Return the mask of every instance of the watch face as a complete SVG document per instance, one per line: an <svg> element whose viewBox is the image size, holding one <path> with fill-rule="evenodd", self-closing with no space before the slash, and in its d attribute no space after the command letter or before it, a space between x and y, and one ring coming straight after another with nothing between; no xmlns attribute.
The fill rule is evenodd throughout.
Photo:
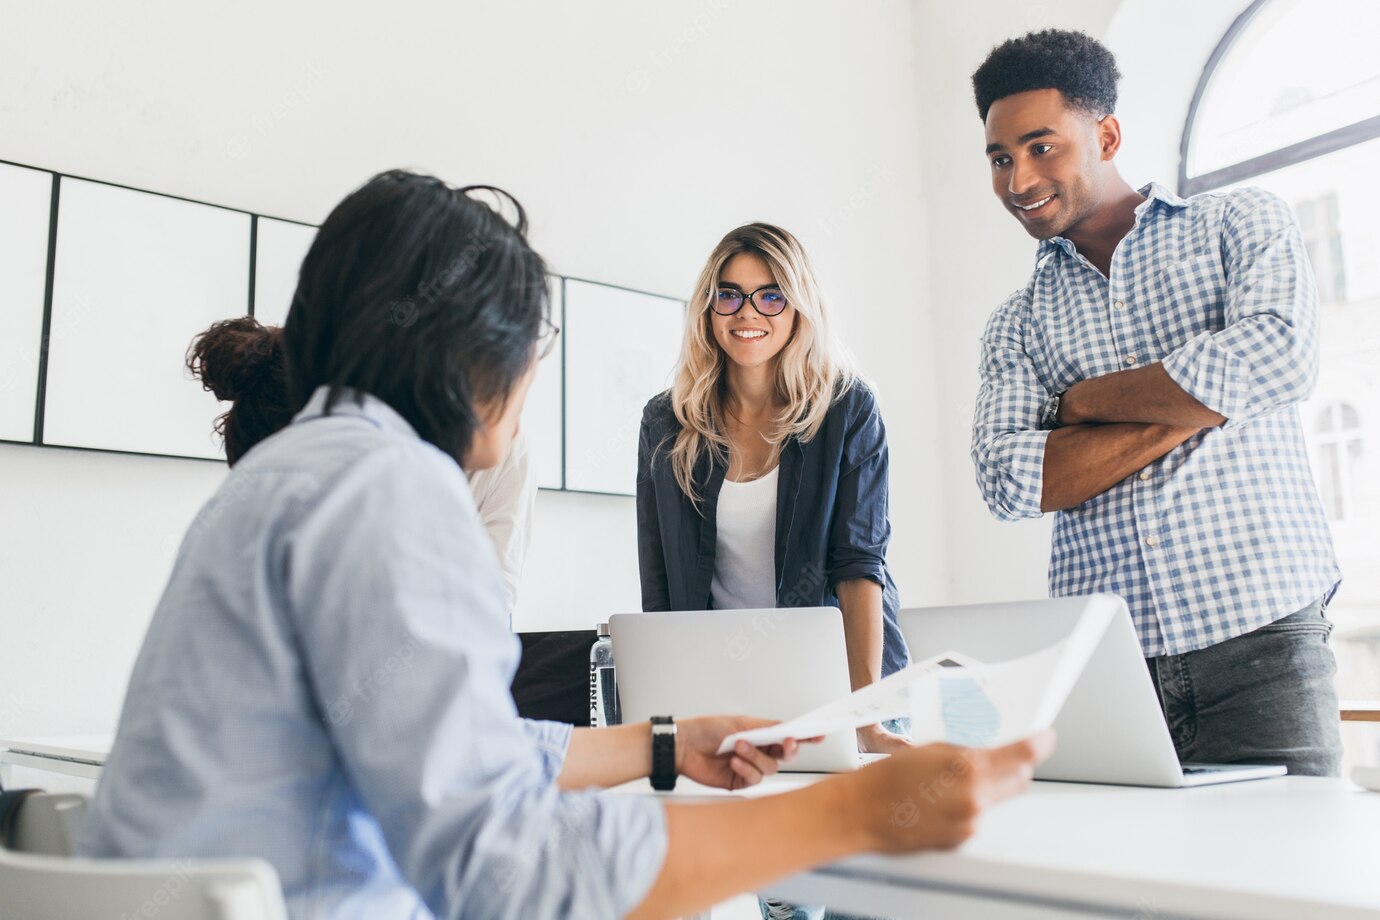
<svg viewBox="0 0 1380 920"><path fill-rule="evenodd" d="M1060 395L1055 395L1048 400L1045 405L1041 421L1042 427L1049 429L1056 427L1060 403Z"/></svg>

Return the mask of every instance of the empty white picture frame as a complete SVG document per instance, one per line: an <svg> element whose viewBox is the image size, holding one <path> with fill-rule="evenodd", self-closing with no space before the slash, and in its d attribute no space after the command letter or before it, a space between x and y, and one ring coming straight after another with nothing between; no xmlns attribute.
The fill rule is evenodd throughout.
<svg viewBox="0 0 1380 920"><path fill-rule="evenodd" d="M558 338L551 353L539 363L535 377L527 395L520 423L521 430L528 445L529 459L538 489L563 489L563 430L562 407L563 367L563 342ZM562 280L559 276L549 276L548 281L551 306L551 323L564 327Z"/></svg>
<svg viewBox="0 0 1380 920"><path fill-rule="evenodd" d="M565 279L565 319L566 375L565 398L566 442L566 488L571 490L630 495L635 493L637 447L642 411L648 399L669 387L683 338L684 303L673 299L570 278Z"/></svg>
<svg viewBox="0 0 1380 920"><path fill-rule="evenodd" d="M271 218L257 217L254 299L254 317L264 324L281 326L285 320L297 285L301 264L317 232L317 227Z"/></svg>
<svg viewBox="0 0 1380 920"><path fill-rule="evenodd" d="M54 178L53 173L0 163L0 440L32 442L34 438L48 254L51 201Z"/></svg>
<svg viewBox="0 0 1380 920"><path fill-rule="evenodd" d="M60 181L44 429L46 444L206 458L224 457L211 429L214 417L225 408L185 371L185 353L193 337L217 320L244 315L248 307L250 214L63 176Z"/></svg>

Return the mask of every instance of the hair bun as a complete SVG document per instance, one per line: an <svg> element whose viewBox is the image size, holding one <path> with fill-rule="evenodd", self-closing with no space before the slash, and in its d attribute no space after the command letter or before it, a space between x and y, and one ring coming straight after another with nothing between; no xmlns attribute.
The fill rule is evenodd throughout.
<svg viewBox="0 0 1380 920"><path fill-rule="evenodd" d="M193 340L187 359L188 369L202 381L203 387L221 400L234 401L251 392L280 369L281 327L261 325L255 318L247 316L215 323Z"/></svg>

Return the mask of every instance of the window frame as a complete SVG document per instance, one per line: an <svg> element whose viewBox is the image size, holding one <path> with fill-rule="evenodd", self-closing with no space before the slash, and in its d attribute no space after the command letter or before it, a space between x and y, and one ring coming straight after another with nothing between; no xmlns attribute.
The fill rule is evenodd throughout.
<svg viewBox="0 0 1380 920"><path fill-rule="evenodd" d="M1238 162L1195 176L1188 176L1188 159L1199 108L1216 69L1238 39L1252 23L1263 8L1275 0L1252 0L1249 6L1236 18L1213 50L1196 85L1181 138L1178 184L1178 194L1185 197L1232 184L1345 149L1380 137L1380 114Z"/></svg>

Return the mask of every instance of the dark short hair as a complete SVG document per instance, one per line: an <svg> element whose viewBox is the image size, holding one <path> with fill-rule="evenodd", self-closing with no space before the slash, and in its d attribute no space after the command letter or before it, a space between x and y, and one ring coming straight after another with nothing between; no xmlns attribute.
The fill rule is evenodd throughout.
<svg viewBox="0 0 1380 920"><path fill-rule="evenodd" d="M979 114L984 123L993 102L1008 96L1028 91L1051 88L1059 90L1070 105L1097 116L1109 114L1115 111L1119 74L1114 56L1098 41L1082 32L1048 29L1005 41L994 48L971 78Z"/></svg>
<svg viewBox="0 0 1380 920"><path fill-rule="evenodd" d="M214 430L221 436L228 462L233 465L258 442L287 425L298 408L288 399L285 382L281 329L276 326L264 326L249 315L215 323L193 340L186 357L187 368L220 400L232 402L231 408L215 419Z"/></svg>
<svg viewBox="0 0 1380 920"><path fill-rule="evenodd" d="M374 395L398 412L421 436L461 462L479 425L481 408L505 405L510 391L529 366L550 309L544 263L526 242L526 213L510 194L489 186L451 187L435 177L396 169L376 176L341 202L323 223L303 262L298 285L283 331L290 398L302 406L319 386L331 387L326 412L335 406L346 388ZM498 212L505 206L515 213L511 223ZM493 198L493 207L475 195Z"/></svg>

